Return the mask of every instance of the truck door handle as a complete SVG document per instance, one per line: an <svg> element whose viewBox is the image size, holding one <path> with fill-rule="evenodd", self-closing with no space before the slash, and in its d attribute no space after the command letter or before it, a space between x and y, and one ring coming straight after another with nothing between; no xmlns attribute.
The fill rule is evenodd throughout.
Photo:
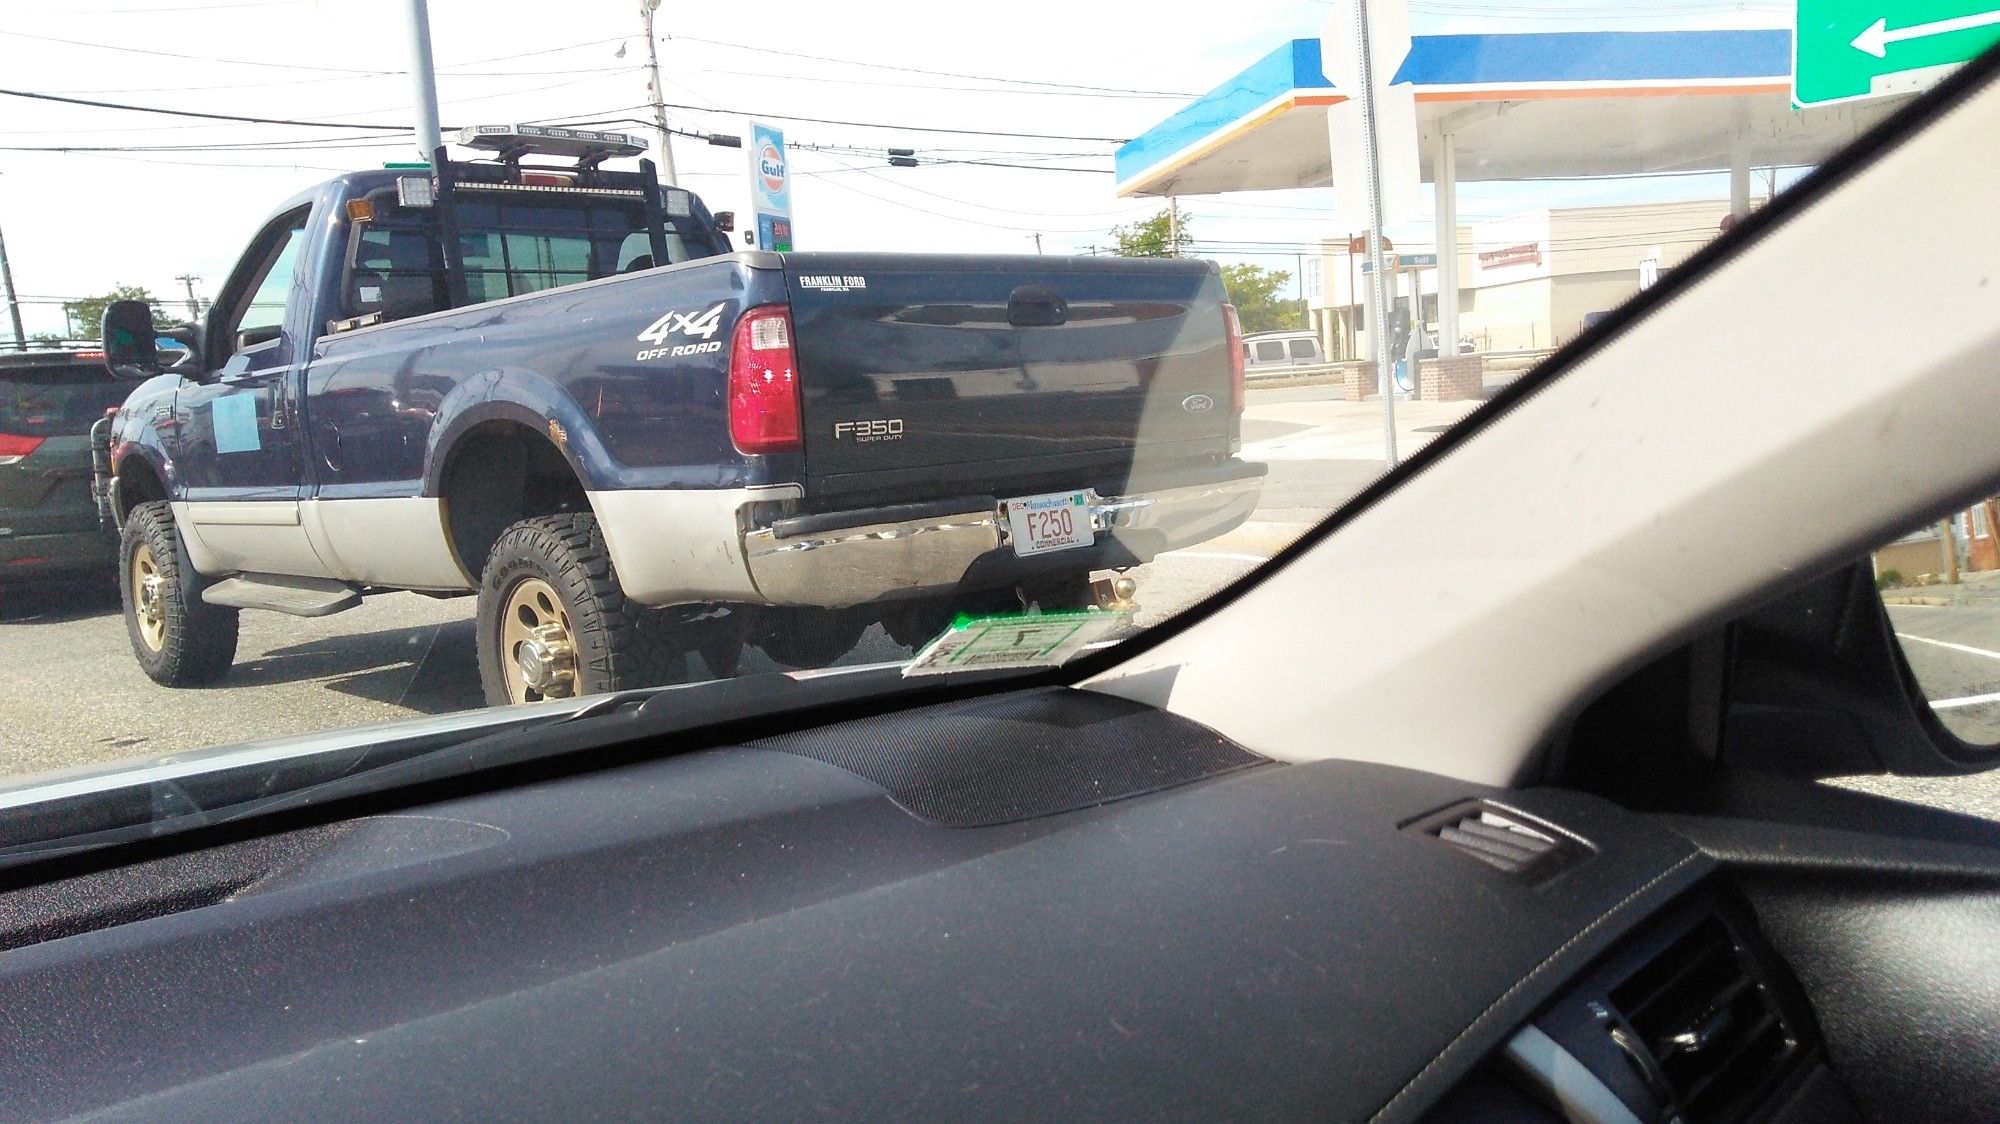
<svg viewBox="0 0 2000 1124"><path fill-rule="evenodd" d="M1049 285L1029 284L1015 288L1010 295L1008 305L1008 323L1015 327L1059 326L1067 322L1067 304L1061 294Z"/></svg>

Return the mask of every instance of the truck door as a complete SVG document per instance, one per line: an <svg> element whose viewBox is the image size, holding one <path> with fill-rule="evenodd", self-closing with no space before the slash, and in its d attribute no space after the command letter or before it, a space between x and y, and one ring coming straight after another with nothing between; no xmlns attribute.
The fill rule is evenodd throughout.
<svg viewBox="0 0 2000 1124"><path fill-rule="evenodd" d="M328 572L308 542L299 511L305 468L297 399L301 369L311 353L307 318L311 315L311 278L301 276L310 208L301 208L277 218L257 236L222 291L207 338L212 349L205 378L183 381L175 397L173 455L184 485L183 527L226 569L318 576Z"/></svg>

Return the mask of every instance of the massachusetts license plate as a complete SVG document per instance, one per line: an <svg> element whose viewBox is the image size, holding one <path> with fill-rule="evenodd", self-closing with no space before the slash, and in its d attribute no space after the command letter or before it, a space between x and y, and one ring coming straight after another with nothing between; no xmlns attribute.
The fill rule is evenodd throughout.
<svg viewBox="0 0 2000 1124"><path fill-rule="evenodd" d="M1090 546L1094 541L1086 494L1080 491L1009 499L1006 503L1013 547L1018 557Z"/></svg>

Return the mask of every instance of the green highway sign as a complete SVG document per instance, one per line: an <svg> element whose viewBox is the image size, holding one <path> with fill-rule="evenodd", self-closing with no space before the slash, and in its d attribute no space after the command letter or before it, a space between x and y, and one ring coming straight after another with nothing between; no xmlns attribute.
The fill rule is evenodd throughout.
<svg viewBox="0 0 2000 1124"><path fill-rule="evenodd" d="M1809 107L1918 90L1952 67L1972 59L2000 41L2000 0L1798 0L1794 42L1794 104Z"/></svg>

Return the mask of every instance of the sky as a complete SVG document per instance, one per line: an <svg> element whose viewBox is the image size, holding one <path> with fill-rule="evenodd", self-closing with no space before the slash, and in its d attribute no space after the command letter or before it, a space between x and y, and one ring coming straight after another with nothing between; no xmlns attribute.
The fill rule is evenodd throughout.
<svg viewBox="0 0 2000 1124"><path fill-rule="evenodd" d="M1111 243L1110 228L1157 212L1158 200L1117 200L1110 172L1116 141L1137 135L1289 39L1319 35L1330 0L1228 0L1228 4L1139 5L1127 0L1015 0L992 9L906 0L699 5L663 0L656 19L668 114L676 128L743 135L751 113L783 126L792 150L795 242L802 249L1003 252L1074 253ZM64 331L59 301L135 283L164 298L184 296L186 274L202 296L218 288L250 234L286 198L339 172L418 156L410 140L346 126L412 123L404 0L66 0L12 5L0 34L0 88L156 108L312 122L293 126L211 121L0 95L0 222L29 334ZM444 124L614 120L600 127L647 134L645 46L637 0L430 0L430 20ZM1785 26L1790 8L1780 0L1410 0L1414 33ZM1219 242L1308 242L1350 229L1325 190L1184 198L1195 236ZM1570 183L1465 188L1460 215L1469 220L1538 205L1713 197L1727 189L1712 176L1658 182ZM676 138L679 179L716 210L745 211L748 194L745 152ZM1290 253L1215 256L1293 271ZM887 168L883 148L915 148L923 167Z"/></svg>

